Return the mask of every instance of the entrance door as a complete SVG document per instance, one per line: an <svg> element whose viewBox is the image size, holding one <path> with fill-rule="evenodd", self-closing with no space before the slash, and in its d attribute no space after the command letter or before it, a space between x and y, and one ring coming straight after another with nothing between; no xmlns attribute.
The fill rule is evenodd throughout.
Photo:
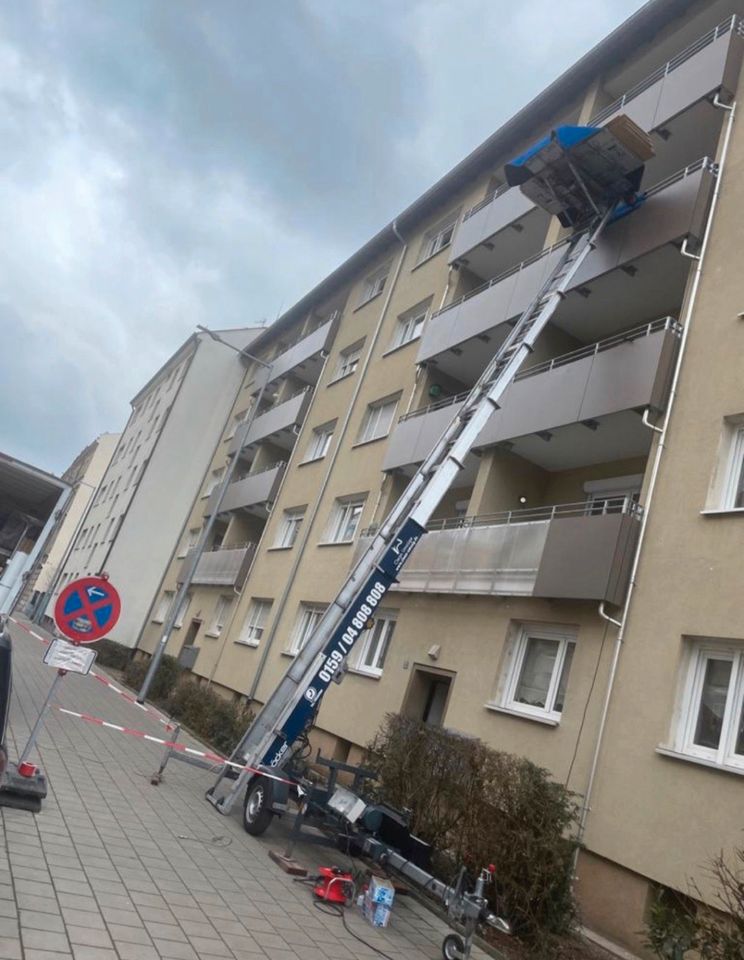
<svg viewBox="0 0 744 960"><path fill-rule="evenodd" d="M202 624L202 621L198 619L192 619L185 636L182 648L190 646L193 646L197 635Z"/></svg>
<svg viewBox="0 0 744 960"><path fill-rule="evenodd" d="M179 665L188 670L193 669L195 663L200 649L194 645L197 636L202 623L201 619L192 619L186 632L182 646L178 658Z"/></svg>
<svg viewBox="0 0 744 960"><path fill-rule="evenodd" d="M412 717L432 726L442 726L453 680L455 675L450 672L415 666L411 677L401 711L406 716Z"/></svg>

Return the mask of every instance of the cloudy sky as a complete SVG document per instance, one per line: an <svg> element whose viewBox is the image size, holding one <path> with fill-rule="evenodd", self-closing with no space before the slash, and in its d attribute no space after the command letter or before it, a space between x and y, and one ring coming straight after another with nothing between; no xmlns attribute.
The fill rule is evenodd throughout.
<svg viewBox="0 0 744 960"><path fill-rule="evenodd" d="M27 0L0 4L0 356L0 450L54 471L62 471L85 444L102 431L122 429L130 398L199 323L218 327L248 325L275 318L570 64L642 4L636 0L528 0L509 5L491 0Z"/></svg>

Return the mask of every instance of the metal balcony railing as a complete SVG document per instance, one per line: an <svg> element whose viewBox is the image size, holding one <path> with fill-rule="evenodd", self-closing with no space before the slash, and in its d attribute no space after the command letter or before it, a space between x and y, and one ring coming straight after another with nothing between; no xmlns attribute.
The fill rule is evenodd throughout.
<svg viewBox="0 0 744 960"><path fill-rule="evenodd" d="M255 555L257 545L253 542L226 548L219 548L204 552L200 558L193 576L193 584L235 586L242 582L245 578Z"/></svg>

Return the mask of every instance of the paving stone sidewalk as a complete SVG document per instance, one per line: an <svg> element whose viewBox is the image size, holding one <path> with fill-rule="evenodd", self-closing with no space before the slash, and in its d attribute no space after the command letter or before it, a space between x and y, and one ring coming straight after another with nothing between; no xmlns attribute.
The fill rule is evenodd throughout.
<svg viewBox="0 0 744 960"><path fill-rule="evenodd" d="M432 960L439 957L446 926L412 898L398 898L390 926L384 931L372 929L354 909L347 912L349 927L371 946L364 945L346 931L338 918L325 915L313 905L308 887L293 882L268 859L268 848L282 846L288 827L282 823L257 840L242 830L239 810L223 818L203 798L214 778L205 771L172 762L160 787L150 786L149 777L158 767L163 750L153 744L90 724L51 710L40 738L38 757L49 779L49 795L40 814L0 809L0 960L195 960L202 957L217 960L375 960L374 946L395 960ZM11 758L17 758L55 673L42 662L43 644L11 624L14 647L13 696L8 744ZM163 726L88 676L68 675L60 686L59 704L162 737ZM339 862L339 854L303 844L297 855L311 870L323 863ZM486 954L474 949L473 960L484 960Z"/></svg>

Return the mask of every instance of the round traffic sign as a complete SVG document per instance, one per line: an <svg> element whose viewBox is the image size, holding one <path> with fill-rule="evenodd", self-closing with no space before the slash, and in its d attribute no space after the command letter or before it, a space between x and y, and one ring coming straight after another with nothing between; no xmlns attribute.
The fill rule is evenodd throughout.
<svg viewBox="0 0 744 960"><path fill-rule="evenodd" d="M67 585L60 594L54 607L54 620L61 633L68 638L79 643L91 643L104 637L118 621L121 609L121 601L118 593L108 580L101 577L86 577L73 581Z"/></svg>

